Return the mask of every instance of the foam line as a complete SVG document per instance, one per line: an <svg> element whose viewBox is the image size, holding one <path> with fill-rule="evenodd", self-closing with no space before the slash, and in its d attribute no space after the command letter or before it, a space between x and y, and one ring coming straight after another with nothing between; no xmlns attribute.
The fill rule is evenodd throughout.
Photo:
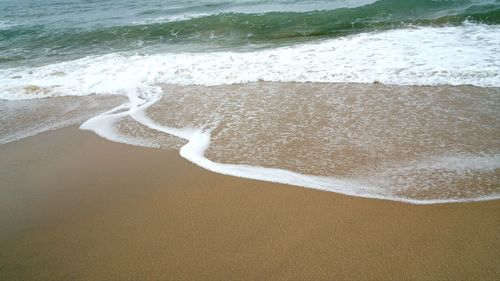
<svg viewBox="0 0 500 281"><path fill-rule="evenodd" d="M126 138L120 137L119 135L113 127L114 124L122 118L128 116L130 106L127 102L123 104L114 108L107 112L98 115L88 120L81 125L80 129L93 131L100 136L112 141L119 142L128 143ZM120 112L118 111L126 109L128 111Z"/></svg>
<svg viewBox="0 0 500 281"><path fill-rule="evenodd" d="M160 99L158 92L154 91L148 96L130 96L130 102L122 105L88 120L80 128L86 130L90 130L107 139L114 141L135 145L143 145L121 136L113 129L113 125L123 117L129 116L139 123L158 131L186 140L187 142L180 150L180 155L187 160L207 170L221 174L244 178L298 186L314 189L338 193L351 196L396 201L414 204L436 204L481 201L500 199L500 194L471 198L457 198L424 200L410 199L387 194L382 188L351 180L302 174L283 169L271 168L239 164L232 164L218 163L206 158L205 153L209 146L211 137L210 130L204 130L200 128L175 128L163 126L156 123L145 114L146 110Z"/></svg>
<svg viewBox="0 0 500 281"><path fill-rule="evenodd" d="M376 81L385 84L408 85L473 85L483 87L500 87L500 66L498 45L500 25L485 25L468 23L457 27L424 27L358 34L350 36L289 46L240 52L164 53L148 55L119 53L90 57L38 67L0 69L0 99L27 99L69 95L111 94L134 95L138 91L147 92L154 84L203 85L235 84L262 81L287 82L326 82L371 83Z"/></svg>
<svg viewBox="0 0 500 281"><path fill-rule="evenodd" d="M351 196L397 201L414 204L433 204L459 202L483 201L488 200L499 199L500 195L495 195L476 198L470 198L464 199L460 198L427 200L418 200L392 196L384 193L382 189L377 187L347 179L339 179L331 177L325 177L302 174L282 169L270 168L239 164L228 164L218 163L207 159L204 155L210 144L210 131L197 130L193 133L191 129L189 129L190 138L185 139L189 142L180 149L180 155L189 161L207 170L221 174L244 178L298 186L314 189L333 192ZM181 136L175 132L182 131L182 129L163 127L156 124L142 122L140 123L162 132Z"/></svg>

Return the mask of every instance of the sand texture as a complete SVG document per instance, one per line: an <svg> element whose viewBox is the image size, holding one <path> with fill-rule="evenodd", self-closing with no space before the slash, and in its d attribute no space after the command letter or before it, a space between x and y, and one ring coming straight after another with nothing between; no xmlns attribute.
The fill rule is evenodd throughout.
<svg viewBox="0 0 500 281"><path fill-rule="evenodd" d="M434 205L417 205L344 196L333 193L224 176L206 171L182 159L175 150L148 149L110 142L75 127L69 127L0 145L0 280L125 280L129 279L194 280L485 280L500 280L500 201Z"/></svg>

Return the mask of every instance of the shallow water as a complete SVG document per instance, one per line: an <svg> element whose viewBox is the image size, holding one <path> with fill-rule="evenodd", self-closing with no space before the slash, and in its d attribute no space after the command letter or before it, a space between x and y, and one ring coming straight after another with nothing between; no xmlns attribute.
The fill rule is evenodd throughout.
<svg viewBox="0 0 500 281"><path fill-rule="evenodd" d="M500 197L500 116L500 5L497 1L481 0L434 1L370 0L348 1L152 1L64 1L0 0L0 144L75 123L113 141L164 149L178 149L182 156L200 166L218 173L297 185L353 195L418 203L432 203L491 199Z"/></svg>
<svg viewBox="0 0 500 281"><path fill-rule="evenodd" d="M153 147L163 149L178 149L185 158L205 168L224 174L291 184L354 195L416 203L433 203L491 199L500 197L500 116L498 109L500 102L500 89L469 86L403 86L375 84L331 83L292 83L261 82L236 85L198 86L163 85L161 95L126 102L116 109L102 114L96 114L121 103L120 96L104 96L64 97L39 100L5 101L0 104L1 112L12 112L3 116L1 130L3 143L46 130L90 119L82 127L96 132L105 138L134 145Z"/></svg>
<svg viewBox="0 0 500 281"><path fill-rule="evenodd" d="M303 174L344 179L378 187L388 196L422 199L472 198L500 193L500 115L498 111L500 100L500 88L483 88L467 86L421 87L367 84L295 83L254 83L238 85L205 87L164 86L165 95L156 103L147 109L146 113L155 123L168 127L193 127L211 131L210 145L205 154L208 159L220 163L228 163L285 169Z"/></svg>

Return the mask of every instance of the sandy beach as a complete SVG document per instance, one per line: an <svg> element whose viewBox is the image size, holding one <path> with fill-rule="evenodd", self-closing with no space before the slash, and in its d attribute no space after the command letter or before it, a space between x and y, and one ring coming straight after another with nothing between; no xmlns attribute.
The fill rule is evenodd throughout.
<svg viewBox="0 0 500 281"><path fill-rule="evenodd" d="M0 145L0 280L126 280L130 279L195 280L498 280L500 276L500 201L430 205L414 205L389 201L358 198L302 188L224 176L201 169L180 157L177 151L144 148L110 142L73 126Z"/></svg>
<svg viewBox="0 0 500 281"><path fill-rule="evenodd" d="M500 1L484 0L445 1L369 0L224 0L180 1L176 0L24 1L0 1L0 280L441 280L500 280Z"/></svg>

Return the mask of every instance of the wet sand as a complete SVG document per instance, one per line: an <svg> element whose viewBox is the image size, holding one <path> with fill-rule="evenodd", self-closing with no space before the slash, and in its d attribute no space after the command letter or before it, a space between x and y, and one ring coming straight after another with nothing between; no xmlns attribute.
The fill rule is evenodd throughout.
<svg viewBox="0 0 500 281"><path fill-rule="evenodd" d="M412 205L396 202L349 197L332 193L218 175L199 168L181 158L175 150L158 150L113 143L71 126L0 146L0 280L95 280L99 279L226 280L388 280L500 280L500 201L434 205Z"/></svg>

